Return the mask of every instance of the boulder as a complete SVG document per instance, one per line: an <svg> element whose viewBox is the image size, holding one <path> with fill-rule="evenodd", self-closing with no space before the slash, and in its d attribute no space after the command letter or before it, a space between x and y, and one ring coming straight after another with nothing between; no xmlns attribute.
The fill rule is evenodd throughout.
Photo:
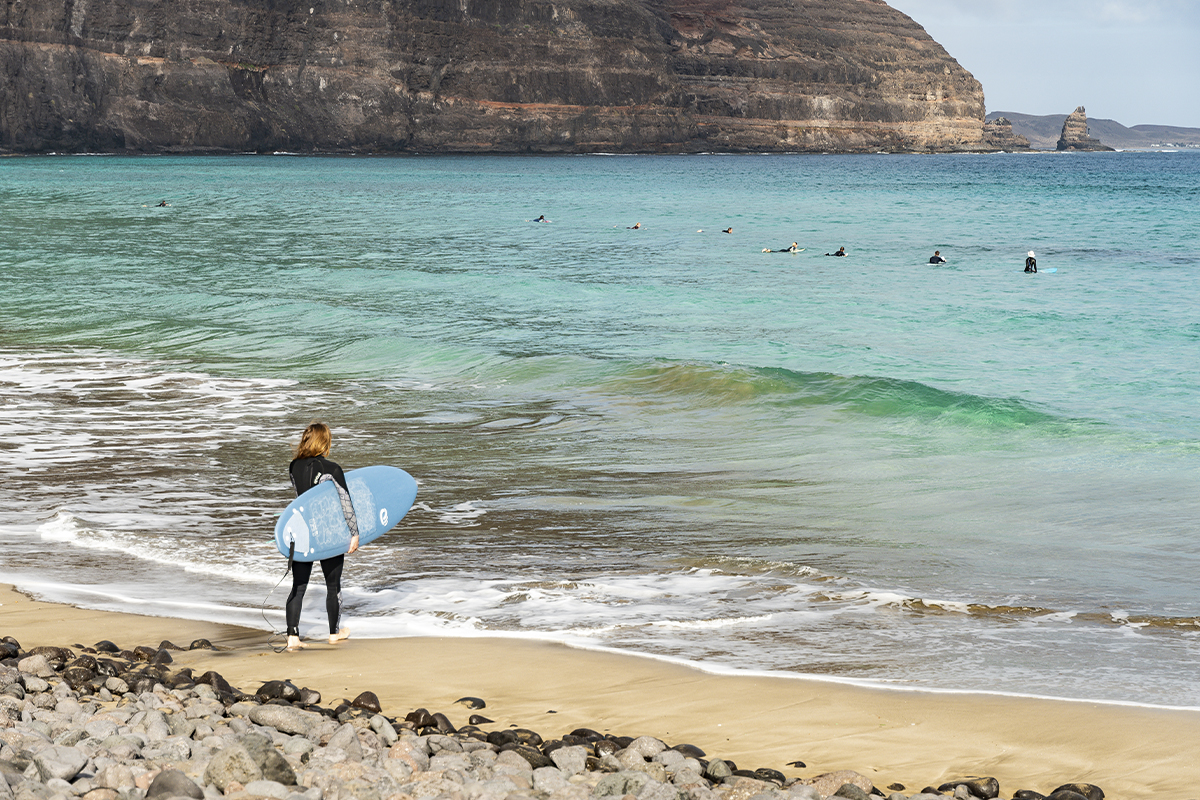
<svg viewBox="0 0 1200 800"><path fill-rule="evenodd" d="M87 755L76 747L57 745L52 745L37 752L32 759L42 780L47 781L54 778L70 781L81 771L88 761Z"/></svg>
<svg viewBox="0 0 1200 800"><path fill-rule="evenodd" d="M188 797L200 800L204 797L204 791L181 771L176 769L166 769L159 773L150 784L146 793L146 800L152 800L159 797Z"/></svg>

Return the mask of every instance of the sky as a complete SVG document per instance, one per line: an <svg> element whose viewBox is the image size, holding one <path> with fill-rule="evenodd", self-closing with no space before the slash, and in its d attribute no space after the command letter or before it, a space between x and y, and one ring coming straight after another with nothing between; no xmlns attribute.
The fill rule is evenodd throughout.
<svg viewBox="0 0 1200 800"><path fill-rule="evenodd" d="M913 18L983 85L988 112L1001 111L1041 115L1070 113L1079 105L1085 106L1089 118L1112 119L1124 125L1155 124L1200 128L1200 0L887 0L888 4Z"/></svg>

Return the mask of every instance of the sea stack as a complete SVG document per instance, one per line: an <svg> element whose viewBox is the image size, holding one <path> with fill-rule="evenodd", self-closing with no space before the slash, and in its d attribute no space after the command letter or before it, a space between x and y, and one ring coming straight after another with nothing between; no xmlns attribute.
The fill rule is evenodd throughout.
<svg viewBox="0 0 1200 800"><path fill-rule="evenodd" d="M994 120L985 122L983 130L983 140L986 147L1008 151L1026 151L1031 149L1030 142L1025 136L1014 133L1012 122L1003 116Z"/></svg>
<svg viewBox="0 0 1200 800"><path fill-rule="evenodd" d="M1068 116L1064 122L1061 135L1057 143L1057 151L1113 151L1114 149L1103 144L1097 139L1090 136L1085 110L1084 106L1080 106Z"/></svg>
<svg viewBox="0 0 1200 800"><path fill-rule="evenodd" d="M502 153L664 152L937 152L990 149L983 144L984 102L982 86L915 21L880 0L468 0L432 3L415 0L291 3L202 0L183 4L134 0L39 0L0 14L0 152L82 151L179 153L264 151Z"/></svg>

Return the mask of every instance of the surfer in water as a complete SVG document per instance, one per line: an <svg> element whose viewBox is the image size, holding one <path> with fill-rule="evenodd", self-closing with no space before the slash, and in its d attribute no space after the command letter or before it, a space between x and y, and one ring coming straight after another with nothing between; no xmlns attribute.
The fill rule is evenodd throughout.
<svg viewBox="0 0 1200 800"><path fill-rule="evenodd" d="M768 248L765 248L761 251L765 253L776 252L788 252L792 253L801 252L797 242L793 242L789 247L776 250L772 250Z"/></svg>
<svg viewBox="0 0 1200 800"><path fill-rule="evenodd" d="M328 458L331 447L331 434L328 426L320 422L314 422L305 429L289 467L290 477L297 496L327 480L334 480L341 500L342 509L352 536L347 554L352 554L358 549L359 541L358 527L343 469ZM327 589L327 606L330 644L335 644L349 637L348 629L340 627L341 577L345 555L337 555L320 561ZM312 562L292 561L293 585L285 606L287 630L287 651L293 651L303 648L299 634L299 624L304 596L312 570Z"/></svg>
<svg viewBox="0 0 1200 800"><path fill-rule="evenodd" d="M947 263L946 259L940 255L940 250L935 250L935 253L929 259L929 264L938 264Z"/></svg>
<svg viewBox="0 0 1200 800"><path fill-rule="evenodd" d="M1025 261L1025 265L1024 272L1029 273L1036 273L1038 270L1034 251L1028 251L1026 260Z"/></svg>
<svg viewBox="0 0 1200 800"><path fill-rule="evenodd" d="M829 256L844 257L847 255L845 251L845 247L843 246L833 253L826 253L825 256Z"/></svg>

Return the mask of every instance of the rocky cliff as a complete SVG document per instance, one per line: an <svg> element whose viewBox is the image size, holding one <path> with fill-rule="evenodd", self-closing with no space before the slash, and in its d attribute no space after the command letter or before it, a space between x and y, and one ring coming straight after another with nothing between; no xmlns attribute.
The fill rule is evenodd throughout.
<svg viewBox="0 0 1200 800"><path fill-rule="evenodd" d="M983 89L916 22L877 0L0 0L0 149L14 152L69 150L155 152L244 151L474 152L925 151L983 149Z"/></svg>
<svg viewBox="0 0 1200 800"><path fill-rule="evenodd" d="M1080 106L1064 120L1061 134L1057 143L1057 150L1092 151L1112 151L1113 148L1106 146L1097 139L1091 137L1084 106Z"/></svg>
<svg viewBox="0 0 1200 800"><path fill-rule="evenodd" d="M1025 151L1031 149L1029 139L1014 132L1012 122L1004 116L986 120L983 129L983 140L986 145L998 150L1013 151Z"/></svg>

